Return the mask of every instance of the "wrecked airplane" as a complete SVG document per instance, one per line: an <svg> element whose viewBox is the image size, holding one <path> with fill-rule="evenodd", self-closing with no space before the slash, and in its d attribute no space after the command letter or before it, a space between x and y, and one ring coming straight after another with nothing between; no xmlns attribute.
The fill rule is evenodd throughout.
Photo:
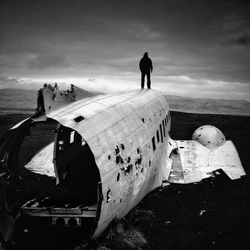
<svg viewBox="0 0 250 250"><path fill-rule="evenodd" d="M42 90L44 107L37 109L44 111L19 123L6 132L1 141L0 147L1 173L8 170L15 171L18 160L18 153L25 136L29 135L30 127L37 122L45 122L49 119L57 123L53 142L41 149L25 166L29 171L54 178L59 191L63 197L59 202L55 196L50 196L35 198L22 205L20 209L21 215L31 219L30 227L42 221L44 227L49 231L58 230L74 232L84 241L88 241L99 236L111 222L114 218L122 218L144 198L146 194L167 182L172 183L189 183L198 182L213 175L214 171L222 170L232 179L237 179L245 174L236 149L231 141L227 141L220 130L212 126L202 126L195 131L191 140L184 141L172 140L169 135L171 120L169 107L166 99L161 92L153 90L137 90L97 96L85 99L79 98L81 90L74 86L67 92L62 92L46 85ZM0 230L5 240L9 239L14 228L14 222L8 212L4 220L1 220Z"/></svg>

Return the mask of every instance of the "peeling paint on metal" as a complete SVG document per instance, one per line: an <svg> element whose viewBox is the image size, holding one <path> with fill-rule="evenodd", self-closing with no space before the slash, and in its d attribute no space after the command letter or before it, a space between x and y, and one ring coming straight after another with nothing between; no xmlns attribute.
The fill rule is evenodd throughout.
<svg viewBox="0 0 250 250"><path fill-rule="evenodd" d="M115 149L115 153L116 155L120 153L120 150L118 146L116 146Z"/></svg>

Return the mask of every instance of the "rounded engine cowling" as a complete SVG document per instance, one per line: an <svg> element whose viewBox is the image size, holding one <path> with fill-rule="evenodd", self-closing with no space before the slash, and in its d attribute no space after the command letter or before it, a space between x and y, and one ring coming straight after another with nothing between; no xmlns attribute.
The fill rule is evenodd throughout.
<svg viewBox="0 0 250 250"><path fill-rule="evenodd" d="M226 140L226 139L223 133L217 128L213 126L209 125L205 125L200 127L195 130L192 136L192 140L195 140L199 142L203 145L209 148L213 148L218 147L224 144Z"/></svg>

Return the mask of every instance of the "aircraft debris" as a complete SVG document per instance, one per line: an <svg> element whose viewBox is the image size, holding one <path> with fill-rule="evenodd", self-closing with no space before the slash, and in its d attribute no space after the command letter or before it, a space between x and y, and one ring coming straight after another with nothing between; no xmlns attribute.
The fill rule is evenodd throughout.
<svg viewBox="0 0 250 250"><path fill-rule="evenodd" d="M170 183L165 180L165 181L162 182L162 187L165 187L170 185Z"/></svg>
<svg viewBox="0 0 250 250"><path fill-rule="evenodd" d="M211 126L198 129L194 134L194 140L180 141L173 141L169 135L171 119L167 100L160 92L152 90L131 91L93 97L92 99L75 101L79 91L75 88L63 93L58 91L58 86L53 87L46 85L42 90L45 113L35 118L28 118L13 127L1 138L0 147L0 161L4 167L15 172L18 160L18 153L25 136L29 134L31 126L37 122L51 120L58 124L53 141L38 152L25 167L28 171L56 179L56 196L48 195L28 201L20 208L22 214L34 220L44 220L46 227L40 230L42 234L55 230L55 226L60 224L66 232L74 224L81 240L88 241L98 237L115 218L122 218L150 192L169 183L195 183L212 176L208 173L222 170L232 179L237 179L245 174L236 149L231 141L226 141L219 130ZM129 229L126 235L123 227L118 226L117 231L123 237L140 239L141 243L126 243L141 246L147 242L140 233ZM0 220L0 228L6 235L6 241L10 238L14 228L4 225ZM208 134L212 131L216 131L212 135Z"/></svg>

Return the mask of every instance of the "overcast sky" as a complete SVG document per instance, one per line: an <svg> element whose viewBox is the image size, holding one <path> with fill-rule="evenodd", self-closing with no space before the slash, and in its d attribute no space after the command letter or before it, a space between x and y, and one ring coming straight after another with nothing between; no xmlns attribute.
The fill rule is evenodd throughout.
<svg viewBox="0 0 250 250"><path fill-rule="evenodd" d="M163 91L169 94L200 97L244 99L250 100L250 1L232 0L172 0L149 1L89 0L70 1L62 0L52 1L38 0L1 0L0 7L0 88L12 87L25 88L37 88L44 82L51 83L55 82L72 83L89 90L106 91L113 91L129 89L135 89L140 87L140 75L138 62L146 50L153 61L152 87Z"/></svg>

